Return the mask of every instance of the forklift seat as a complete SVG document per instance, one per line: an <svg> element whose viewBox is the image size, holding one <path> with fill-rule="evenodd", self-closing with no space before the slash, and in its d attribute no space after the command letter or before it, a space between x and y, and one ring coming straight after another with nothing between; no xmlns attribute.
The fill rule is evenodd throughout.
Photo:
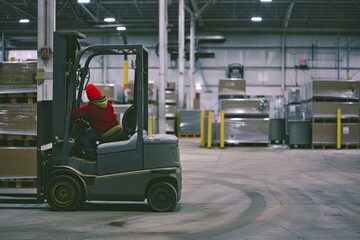
<svg viewBox="0 0 360 240"><path fill-rule="evenodd" d="M134 150L136 149L137 137L137 132L131 136L129 140L124 141L120 141L105 143L98 145L97 150L97 154L106 154L116 152L127 151ZM148 132L144 131L143 135L146 135L147 133Z"/></svg>

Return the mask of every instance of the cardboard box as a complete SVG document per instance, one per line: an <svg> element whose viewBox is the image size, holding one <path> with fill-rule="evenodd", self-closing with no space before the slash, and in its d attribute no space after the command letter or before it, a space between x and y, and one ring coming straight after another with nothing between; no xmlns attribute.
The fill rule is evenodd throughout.
<svg viewBox="0 0 360 240"><path fill-rule="evenodd" d="M168 117L175 117L176 115L176 106L174 105L165 105L165 116Z"/></svg>
<svg viewBox="0 0 360 240"><path fill-rule="evenodd" d="M247 115L245 116L252 115L260 115L263 117L268 117L269 111L269 105L268 101L261 99L224 99L220 100L220 110L224 110L225 115L233 115L242 116Z"/></svg>
<svg viewBox="0 0 360 240"><path fill-rule="evenodd" d="M175 90L176 85L175 82L168 82L167 85L167 89Z"/></svg>
<svg viewBox="0 0 360 240"><path fill-rule="evenodd" d="M3 85L19 85L34 84L36 83L35 78L35 76L36 72L0 72L0 84Z"/></svg>
<svg viewBox="0 0 360 240"><path fill-rule="evenodd" d="M246 80L242 79L232 78L228 78L226 79L220 79L219 82L219 95L245 95L246 93Z"/></svg>
<svg viewBox="0 0 360 240"><path fill-rule="evenodd" d="M336 144L337 142L337 124L335 123L313 123L312 126L312 143L315 144ZM358 144L359 142L359 123L342 123L341 126L341 143L344 144Z"/></svg>
<svg viewBox="0 0 360 240"><path fill-rule="evenodd" d="M166 132L172 133L175 132L175 120L173 119L167 119L166 122Z"/></svg>
<svg viewBox="0 0 360 240"><path fill-rule="evenodd" d="M5 147L0 149L0 176L4 177L11 176L37 176L37 151L36 147Z"/></svg>
<svg viewBox="0 0 360 240"><path fill-rule="evenodd" d="M224 138L225 142L230 143L241 143L239 142L248 143L267 143L269 140L269 119L263 118L255 118L251 119L241 118L231 118L225 119L224 128Z"/></svg>
<svg viewBox="0 0 360 240"><path fill-rule="evenodd" d="M148 100L151 101L157 101L156 94L156 88L155 83L152 82L148 84ZM134 83L129 83L128 86L127 92L127 96L128 102L132 102L134 97Z"/></svg>
<svg viewBox="0 0 360 240"><path fill-rule="evenodd" d="M166 90L165 93L165 102L168 103L175 103L176 101L176 96L175 91L171 90Z"/></svg>
<svg viewBox="0 0 360 240"><path fill-rule="evenodd" d="M359 81L345 80L315 80L305 85L301 91L301 95L306 96L301 99L306 100L310 99L314 97L337 98L344 99L359 99Z"/></svg>
<svg viewBox="0 0 360 240"><path fill-rule="evenodd" d="M0 133L8 133L28 135L36 135L37 129L37 103L29 104L0 104Z"/></svg>
<svg viewBox="0 0 360 240"><path fill-rule="evenodd" d="M341 108L341 117L344 118L359 118L359 103L353 102L313 102L308 104L307 109L307 116L310 118L337 118L337 109Z"/></svg>
<svg viewBox="0 0 360 240"><path fill-rule="evenodd" d="M37 70L37 62L35 61L28 61L26 62L0 62L0 72L36 72Z"/></svg>
<svg viewBox="0 0 360 240"><path fill-rule="evenodd" d="M113 100L115 99L115 95L114 84L95 84L95 85L101 92L103 96L104 96L109 100Z"/></svg>

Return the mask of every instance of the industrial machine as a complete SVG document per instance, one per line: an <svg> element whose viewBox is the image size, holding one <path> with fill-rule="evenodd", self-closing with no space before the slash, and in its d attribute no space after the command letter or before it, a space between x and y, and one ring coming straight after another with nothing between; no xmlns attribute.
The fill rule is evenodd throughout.
<svg viewBox="0 0 360 240"><path fill-rule="evenodd" d="M54 66L53 101L38 101L38 110L37 197L39 201L47 200L53 210L64 211L78 209L85 200L126 201L142 201L146 199L152 210L157 211L172 211L181 197L182 170L179 157L178 140L175 136L162 134L147 135L148 121L148 51L140 45L93 45L80 50L79 39L86 38L83 34L76 32L54 32ZM129 137L127 141L100 143L97 147L97 161L91 161L77 157L74 150L80 134L86 127L82 122L71 117L71 111L75 108L80 106L82 93L89 81L89 64L94 57L104 55L132 55L136 57L133 68L135 69L134 92L134 103L126 112L123 117L122 126Z"/></svg>

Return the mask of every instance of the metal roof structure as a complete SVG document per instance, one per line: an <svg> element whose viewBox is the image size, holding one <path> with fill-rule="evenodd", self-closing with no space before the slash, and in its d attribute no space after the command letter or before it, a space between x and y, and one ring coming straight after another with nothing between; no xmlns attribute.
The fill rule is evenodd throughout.
<svg viewBox="0 0 360 240"><path fill-rule="evenodd" d="M189 28L191 15L196 19L196 32L237 33L245 32L274 33L286 32L290 33L337 34L347 34L356 35L360 33L360 0L272 0L272 2L262 2L258 0L185 0L186 10L186 28ZM63 30L81 31L86 34L102 35L107 34L118 34L115 26L126 26L126 33L157 34L158 30L158 0L92 0L87 4L81 4L74 0L56 0L56 29ZM0 0L0 29L6 38L13 39L32 37L36 37L37 25L37 0ZM168 0L168 24L169 34L177 35L178 15L178 0ZM104 17L112 17L116 19L113 23L104 23ZM250 18L254 16L262 17L262 22L252 22ZM21 18L27 18L31 22L24 24L18 23Z"/></svg>

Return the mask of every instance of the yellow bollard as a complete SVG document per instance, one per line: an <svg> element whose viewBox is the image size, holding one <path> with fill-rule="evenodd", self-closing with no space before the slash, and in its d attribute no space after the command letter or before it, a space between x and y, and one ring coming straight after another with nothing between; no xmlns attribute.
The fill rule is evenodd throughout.
<svg viewBox="0 0 360 240"><path fill-rule="evenodd" d="M220 131L220 148L224 148L224 110L222 110L221 113Z"/></svg>
<svg viewBox="0 0 360 240"><path fill-rule="evenodd" d="M208 132L207 147L210 148L211 148L212 142L212 138L211 140L212 136L212 111L209 111L208 116Z"/></svg>
<svg viewBox="0 0 360 240"><path fill-rule="evenodd" d="M128 61L126 60L124 60L124 67L123 69L124 73L123 71L124 81L124 90L128 89L127 88L128 82Z"/></svg>
<svg viewBox="0 0 360 240"><path fill-rule="evenodd" d="M150 114L149 119L149 135L152 135L153 134L152 129L153 131L152 122L152 117Z"/></svg>
<svg viewBox="0 0 360 240"><path fill-rule="evenodd" d="M203 147L205 146L205 138L204 133L205 117L205 110L202 110L201 113L201 129L200 133L201 141L200 146Z"/></svg>
<svg viewBox="0 0 360 240"><path fill-rule="evenodd" d="M337 149L341 149L341 109L339 109L341 108L337 109Z"/></svg>

